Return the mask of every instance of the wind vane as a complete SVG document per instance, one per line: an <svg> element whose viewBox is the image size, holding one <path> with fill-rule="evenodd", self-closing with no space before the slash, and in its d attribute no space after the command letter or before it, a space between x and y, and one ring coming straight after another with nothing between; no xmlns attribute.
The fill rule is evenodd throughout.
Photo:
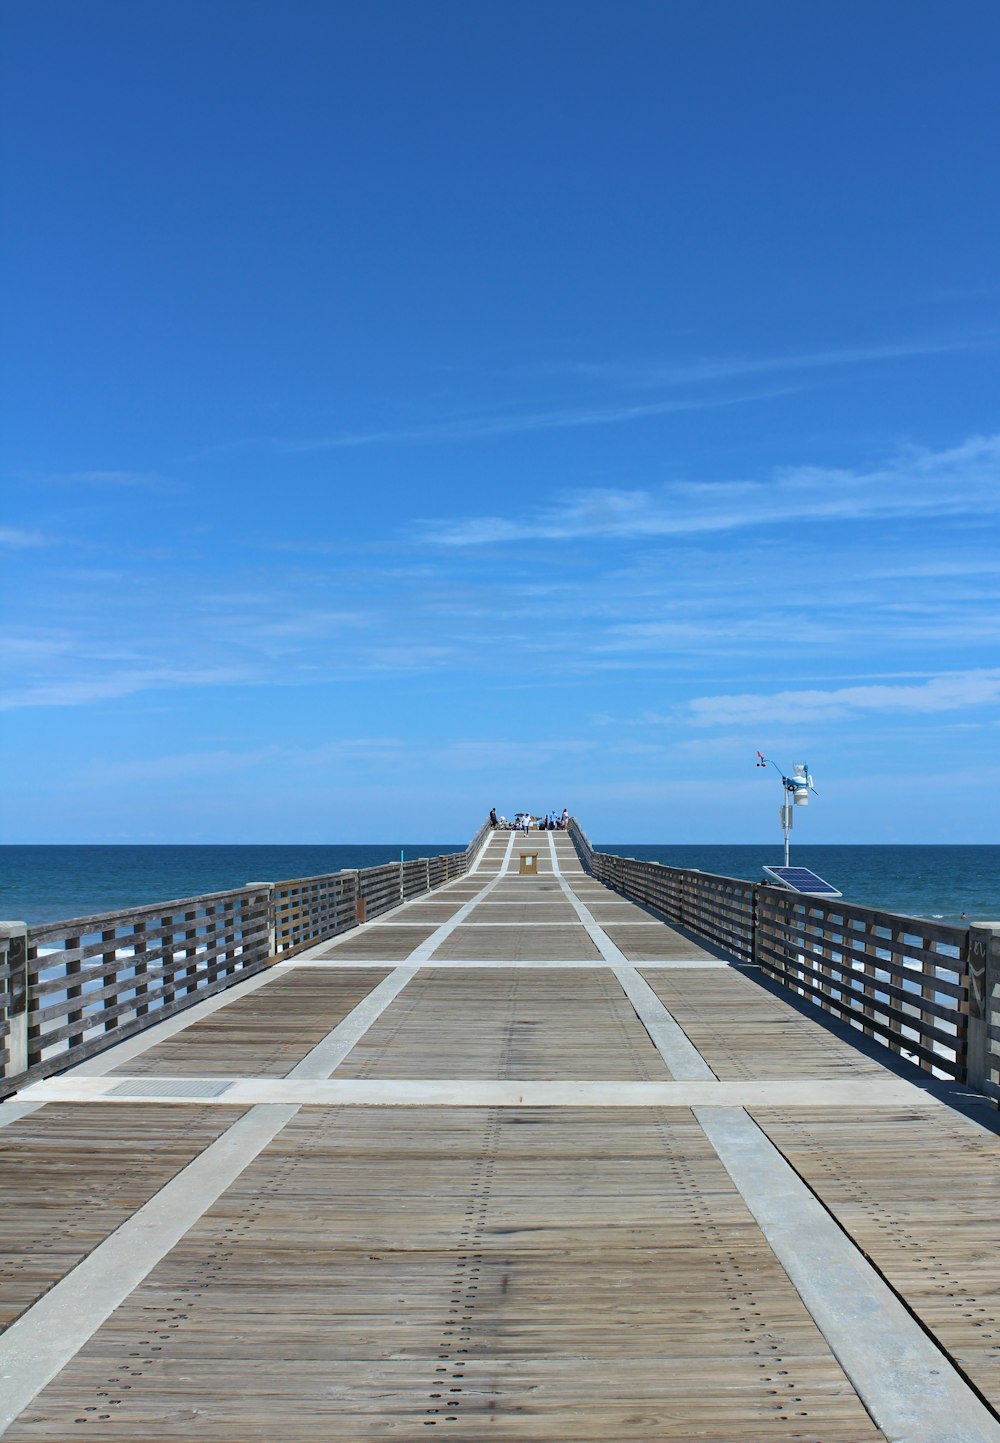
<svg viewBox="0 0 1000 1443"><path fill-rule="evenodd" d="M764 871L785 888L797 892L838 898L842 894L809 869L790 866L790 833L792 828L793 806L807 806L810 792L818 796L807 763L794 763L789 778L773 760L766 758L758 749L756 767L766 769L770 764L779 773L784 791L784 799L779 812L784 841L784 864L781 868L764 867Z"/></svg>

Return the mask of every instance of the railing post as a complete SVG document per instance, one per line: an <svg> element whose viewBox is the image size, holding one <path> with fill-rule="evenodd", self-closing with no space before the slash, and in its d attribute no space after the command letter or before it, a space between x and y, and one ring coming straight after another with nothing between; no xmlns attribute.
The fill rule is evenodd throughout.
<svg viewBox="0 0 1000 1443"><path fill-rule="evenodd" d="M139 1000L148 996L148 984L145 980L148 974L146 927L146 920L140 920L135 923L133 934L135 963L134 971L135 981L136 1017L147 1016L149 1009L148 1004Z"/></svg>
<svg viewBox="0 0 1000 1443"><path fill-rule="evenodd" d="M9 999L6 1011L7 1028L6 1047L8 1055L3 1074L10 1077L26 1072L28 1065L28 963L27 924L21 921L0 921L0 952L8 972L8 981L5 989Z"/></svg>
<svg viewBox="0 0 1000 1443"><path fill-rule="evenodd" d="M197 971L198 939L197 909L190 909L184 914L187 925L185 932L185 946L184 951L185 965L180 973L179 980L183 987L183 995L187 998L195 989L195 979ZM216 904L207 904L205 908L206 942L209 946L214 939L217 908Z"/></svg>
<svg viewBox="0 0 1000 1443"><path fill-rule="evenodd" d="M986 1092L991 1072L991 1050L989 1034L991 1015L991 1003L995 992L1000 986L1000 930L981 926L974 926L969 929L968 938L967 967L969 979L969 995L966 1046L966 1082L980 1092Z"/></svg>
<svg viewBox="0 0 1000 1443"><path fill-rule="evenodd" d="M206 985L212 985L219 977L229 975L235 966L235 908L231 898L227 898L222 905L221 933L222 953L207 964L206 977ZM219 936L217 931L213 944L218 947Z"/></svg>
<svg viewBox="0 0 1000 1443"><path fill-rule="evenodd" d="M875 1017L875 999L876 995L878 948L871 936L866 931L862 945L864 953L862 993L863 997L862 1012L864 1018L869 1019ZM874 1027L862 1021L862 1031L865 1036L875 1037Z"/></svg>
<svg viewBox="0 0 1000 1443"><path fill-rule="evenodd" d="M161 984L161 999L164 1006L171 1004L175 998L175 982L176 978L175 955L176 932L174 922L174 913L162 913L159 919L159 925L162 933L160 950L162 979Z"/></svg>
<svg viewBox="0 0 1000 1443"><path fill-rule="evenodd" d="M111 927L102 930L102 943L106 945L102 955L101 977L102 991L106 991L112 981L117 981L118 960L117 955L117 928ZM101 1005L102 1013L107 1014L114 1010L117 1000L117 989L109 996L105 996ZM103 1030L110 1033L117 1025L117 1016L110 1017L105 1016Z"/></svg>
<svg viewBox="0 0 1000 1443"><path fill-rule="evenodd" d="M82 983L75 980L70 984L70 978L77 979L82 972L82 963L78 956L77 959L66 962L67 987L66 992L67 1001L79 999L82 995ZM82 936L74 935L64 938L64 949L68 951L81 949ZM74 1024L82 1022L83 1016L82 1008L70 1008L67 1012L67 1023ZM84 1032L70 1034L67 1040L67 1047L69 1051L84 1042Z"/></svg>
<svg viewBox="0 0 1000 1443"><path fill-rule="evenodd" d="M361 894L359 873L358 869L342 869L339 874L344 880L345 884L353 898L355 906L355 921L360 925L366 921L366 900Z"/></svg>
<svg viewBox="0 0 1000 1443"><path fill-rule="evenodd" d="M267 957L272 957L276 955L276 925L275 902L275 884L271 882L255 882L247 882L245 887L266 893L267 927Z"/></svg>

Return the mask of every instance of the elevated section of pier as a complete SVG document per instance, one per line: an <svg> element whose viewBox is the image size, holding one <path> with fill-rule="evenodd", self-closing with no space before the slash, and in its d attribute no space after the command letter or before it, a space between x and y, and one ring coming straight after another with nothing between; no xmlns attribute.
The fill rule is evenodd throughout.
<svg viewBox="0 0 1000 1443"><path fill-rule="evenodd" d="M667 908L573 833L493 833L409 890L387 872L376 915L359 923L357 875L339 915L331 879L322 903L346 920L278 948L274 888L254 914L271 954L183 999L178 944L170 942L169 1000L139 1016L135 947L127 1035L102 1051L85 1032L83 981L71 1002L82 1059L62 1072L38 1044L16 1094L0 1107L3 1362L0 1425L10 1439L407 1440L444 1434L458 1440L918 1440L1000 1440L1000 1153L992 1105L946 1065L879 1042L885 998L911 1033L936 1004L931 987L892 1000L873 949L868 1036L817 1006L808 989L844 994L842 951L826 941L828 972L786 978L753 951L762 920L720 905L718 927L664 921ZM797 946L784 959L813 969Z"/></svg>

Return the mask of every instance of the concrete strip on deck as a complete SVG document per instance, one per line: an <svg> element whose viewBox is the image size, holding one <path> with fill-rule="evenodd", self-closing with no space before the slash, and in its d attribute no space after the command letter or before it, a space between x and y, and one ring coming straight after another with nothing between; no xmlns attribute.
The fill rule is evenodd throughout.
<svg viewBox="0 0 1000 1443"><path fill-rule="evenodd" d="M30 1088L30 1097L40 1103L137 1103L240 1107L268 1104L419 1107L426 1106L631 1107L779 1107L788 1102L787 1081L729 1082L696 1080L663 1082L509 1081L410 1079L311 1079L301 1072L286 1079L188 1078L177 1081L120 1076L90 1079L62 1077L45 1080ZM883 1080L807 1080L796 1088L796 1108L941 1108L941 1102L904 1079Z"/></svg>
<svg viewBox="0 0 1000 1443"><path fill-rule="evenodd" d="M940 1349L916 1324L911 1314L832 1219L742 1108L696 1106L694 1113L771 1246L880 1429L891 1439L935 1439L945 1443L975 1443L984 1437L1000 1437L1000 1425Z"/></svg>
<svg viewBox="0 0 1000 1443"><path fill-rule="evenodd" d="M455 969L473 967L485 970L501 968L529 969L606 968L607 964L604 958L568 959L498 959L448 958L434 957L433 967ZM720 959L696 957L642 960L641 970L680 970L731 969L731 964ZM290 962L277 964L278 969L326 968L330 960L304 956ZM344 968L366 968L380 965L378 961L348 958L343 960L337 959L337 966ZM387 962L382 965L394 965Z"/></svg>
<svg viewBox="0 0 1000 1443"><path fill-rule="evenodd" d="M575 894L561 873L555 839L551 832L548 837L553 870L565 895L572 905L619 982L674 1078L686 1080L714 1079L715 1075L660 1000L593 916L589 909Z"/></svg>

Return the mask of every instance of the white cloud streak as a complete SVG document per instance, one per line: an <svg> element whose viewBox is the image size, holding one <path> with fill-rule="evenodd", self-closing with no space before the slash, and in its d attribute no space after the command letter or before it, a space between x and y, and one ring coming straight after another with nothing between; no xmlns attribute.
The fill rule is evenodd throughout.
<svg viewBox="0 0 1000 1443"><path fill-rule="evenodd" d="M27 475L27 480L36 484L118 489L163 490L175 490L179 484L156 472L121 469L92 469L61 472L32 472Z"/></svg>
<svg viewBox="0 0 1000 1443"><path fill-rule="evenodd" d="M516 519L494 515L424 523L424 539L444 546L459 547L531 541L571 541L584 538L652 538L725 532L770 526L792 527L792 523L869 521L893 518L995 515L1000 509L1000 435L974 438L945 452L910 447L882 464L859 470L813 466L782 469L765 481L675 482L654 490L594 489L569 492L558 504Z"/></svg>
<svg viewBox="0 0 1000 1443"><path fill-rule="evenodd" d="M771 356L705 356L679 362L653 359L624 363L574 363L567 367L549 367L548 373L566 373L582 378L636 388L703 384L759 375L803 372L967 352L996 346L1000 337L989 332L980 336L932 341L920 341L838 348Z"/></svg>
<svg viewBox="0 0 1000 1443"><path fill-rule="evenodd" d="M940 675L922 683L907 685L872 684L828 690L814 689L783 691L772 695L748 694L697 697L688 703L683 714L698 726L716 726L785 724L798 725L843 719L864 714L938 714L995 705L1000 701L1000 670L988 669Z"/></svg>
<svg viewBox="0 0 1000 1443"><path fill-rule="evenodd" d="M960 353L997 347L1000 334L986 333L965 337L824 349L780 355L699 356L678 361L654 358L636 361L576 362L523 367L504 372L504 378L531 376L535 381L592 386L637 394L633 400L579 402L540 408L513 405L502 411L483 409L471 414L444 416L422 423L347 430L328 435L294 439L263 435L247 436L199 449L189 460L229 450L264 447L291 454L387 445L458 442L526 433L623 424L667 415L779 399L800 393L806 382L796 380L824 370ZM721 385L750 378L783 375L788 378L776 387L729 394L672 396L668 393L679 389ZM120 473L79 473L79 478L111 477ZM664 392L657 400L640 399L648 391Z"/></svg>
<svg viewBox="0 0 1000 1443"><path fill-rule="evenodd" d="M796 394L800 388L785 386L713 398L664 399L656 401L568 407L537 411L511 411L503 414L474 416L440 421L417 427L381 430L273 443L281 450L296 453L355 448L377 444L432 443L494 438L514 434L611 425L671 414L714 409L775 399Z"/></svg>
<svg viewBox="0 0 1000 1443"><path fill-rule="evenodd" d="M289 455L353 449L380 445L431 444L492 439L509 435L622 424L672 414L710 410L782 398L799 393L802 387L787 385L711 397L665 398L660 400L560 406L541 410L510 407L507 411L440 418L423 424L386 427L295 439L267 436L249 436L203 448L183 459L194 460L233 450L265 448Z"/></svg>
<svg viewBox="0 0 1000 1443"><path fill-rule="evenodd" d="M152 689L233 685L250 683L260 679L249 671L232 668L180 668L160 667L118 671L77 678L57 679L32 683L0 695L0 711L9 711L27 707L73 707L114 700Z"/></svg>
<svg viewBox="0 0 1000 1443"><path fill-rule="evenodd" d="M0 546L18 550L39 547L49 544L47 538L37 531L11 527L0 527Z"/></svg>

